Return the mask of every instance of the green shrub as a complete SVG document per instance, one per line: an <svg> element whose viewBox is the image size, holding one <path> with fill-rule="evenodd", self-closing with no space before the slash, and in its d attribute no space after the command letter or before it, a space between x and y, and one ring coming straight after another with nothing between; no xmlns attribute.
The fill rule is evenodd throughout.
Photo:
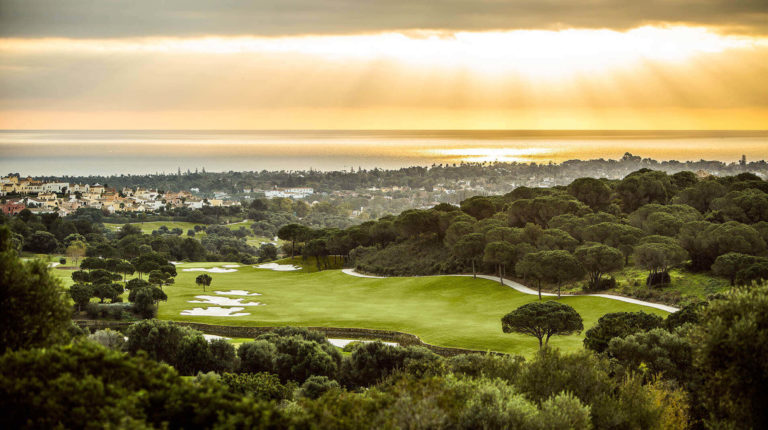
<svg viewBox="0 0 768 430"><path fill-rule="evenodd" d="M297 397L303 397L312 399L316 399L329 391L338 390L340 386L337 381L330 379L325 376L311 376L306 379L297 392Z"/></svg>

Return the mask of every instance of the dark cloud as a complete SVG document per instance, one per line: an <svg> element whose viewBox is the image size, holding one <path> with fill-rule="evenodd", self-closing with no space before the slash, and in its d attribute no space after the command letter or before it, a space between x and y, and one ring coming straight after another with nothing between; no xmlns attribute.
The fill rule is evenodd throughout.
<svg viewBox="0 0 768 430"><path fill-rule="evenodd" d="M150 36L246 35L336 34L415 29L478 30L561 28L565 27L625 29L645 24L662 23L678 23L723 27L726 31L768 35L768 0L519 0L217 0L0 0L0 37L52 37L97 38Z"/></svg>

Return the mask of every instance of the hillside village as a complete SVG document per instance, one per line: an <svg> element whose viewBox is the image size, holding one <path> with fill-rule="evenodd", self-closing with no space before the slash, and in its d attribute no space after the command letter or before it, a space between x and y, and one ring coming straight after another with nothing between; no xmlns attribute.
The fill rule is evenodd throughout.
<svg viewBox="0 0 768 430"><path fill-rule="evenodd" d="M240 204L236 201L217 198L207 199L188 191L162 192L155 189L145 189L140 187L116 189L98 183L86 184L59 182L45 182L28 177L24 179L14 174L0 178L0 197L7 197L2 205L2 212L8 215L14 215L27 208L33 213L44 213L57 212L60 216L65 216L83 207L100 209L109 213L122 212L150 212L169 207L199 209L205 206L228 206Z"/></svg>

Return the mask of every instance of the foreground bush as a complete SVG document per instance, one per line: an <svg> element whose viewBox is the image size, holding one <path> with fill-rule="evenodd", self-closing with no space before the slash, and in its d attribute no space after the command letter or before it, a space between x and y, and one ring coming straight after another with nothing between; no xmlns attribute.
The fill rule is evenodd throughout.
<svg viewBox="0 0 768 430"><path fill-rule="evenodd" d="M152 359L170 364L184 375L193 375L198 372L217 371L231 371L236 367L236 360L234 347L224 340L207 341L201 332L166 321L152 320L144 320L130 326L126 332L127 339L124 349L130 353L135 354L142 350Z"/></svg>
<svg viewBox="0 0 768 430"><path fill-rule="evenodd" d="M132 356L105 348L89 341L66 346L18 351L6 354L0 358L0 374L16 376L0 378L0 414L5 428L171 428L211 428L231 416L246 415L263 426L278 425L279 416L270 412L273 406L255 406L252 401L229 393L223 385L210 381L195 383L184 381L175 370L168 366L149 359L143 354Z"/></svg>

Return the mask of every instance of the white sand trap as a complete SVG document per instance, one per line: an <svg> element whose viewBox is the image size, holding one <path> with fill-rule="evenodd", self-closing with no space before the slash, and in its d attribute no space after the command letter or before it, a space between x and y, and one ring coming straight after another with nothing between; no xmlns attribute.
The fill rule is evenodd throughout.
<svg viewBox="0 0 768 430"><path fill-rule="evenodd" d="M248 291L242 290L231 290L229 291L215 291L216 294L223 295L245 296L258 296L262 294L258 293L249 293Z"/></svg>
<svg viewBox="0 0 768 430"><path fill-rule="evenodd" d="M370 340L348 339L337 339L327 338L328 342L337 347L342 348L349 344L353 342L359 342L366 343L375 342ZM388 345L397 347L400 344L392 342L383 342L381 343Z"/></svg>
<svg viewBox="0 0 768 430"><path fill-rule="evenodd" d="M236 268L241 267L241 265L235 264L230 264L228 265L223 265L224 268Z"/></svg>
<svg viewBox="0 0 768 430"><path fill-rule="evenodd" d="M60 263L58 262L51 262L53 263L49 263L48 266L49 268L53 268L60 265Z"/></svg>
<svg viewBox="0 0 768 430"><path fill-rule="evenodd" d="M292 265L285 265L274 263L266 263L255 266L256 268L273 270L278 271L292 271L299 270L302 268Z"/></svg>
<svg viewBox="0 0 768 430"><path fill-rule="evenodd" d="M174 265L179 265L184 263L172 261L170 263Z"/></svg>
<svg viewBox="0 0 768 430"><path fill-rule="evenodd" d="M251 313L239 312L245 309L242 307L225 308L217 307L209 307L207 308L195 308L191 310L184 310L180 313L181 315L196 316L214 316L229 317L246 316Z"/></svg>
<svg viewBox="0 0 768 430"><path fill-rule="evenodd" d="M196 303L217 305L224 306L258 306L262 304L259 302L251 302L241 303L246 298L241 298L235 299L227 297L215 296L203 295L199 295L194 297L202 300L192 300L187 302L192 303Z"/></svg>
<svg viewBox="0 0 768 430"><path fill-rule="evenodd" d="M228 273L237 272L237 269L229 268L231 269L215 267L213 268L192 268L182 269L182 271L187 272L199 271L213 273Z"/></svg>
<svg viewBox="0 0 768 430"><path fill-rule="evenodd" d="M211 340L220 339L229 339L231 338L216 335L204 334L203 333L203 337L210 342Z"/></svg>

